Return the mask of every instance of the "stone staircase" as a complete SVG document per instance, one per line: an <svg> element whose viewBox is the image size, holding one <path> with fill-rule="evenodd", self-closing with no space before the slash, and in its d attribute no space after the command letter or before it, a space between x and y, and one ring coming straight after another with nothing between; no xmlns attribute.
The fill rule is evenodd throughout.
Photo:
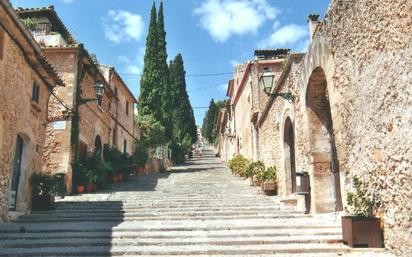
<svg viewBox="0 0 412 257"><path fill-rule="evenodd" d="M281 205L280 197L268 197L260 194L259 189L248 186L246 182L234 176L213 156L211 151L206 151L203 157L183 166L175 167L171 173L153 174L130 177L126 183L110 186L105 192L75 196L70 196L58 201L54 210L43 212L33 212L10 224L0 225L0 256L184 256L280 256L308 257L345 256L390 256L382 250L374 249L350 249L341 243L340 218L332 216L316 216L306 215L292 207Z"/></svg>

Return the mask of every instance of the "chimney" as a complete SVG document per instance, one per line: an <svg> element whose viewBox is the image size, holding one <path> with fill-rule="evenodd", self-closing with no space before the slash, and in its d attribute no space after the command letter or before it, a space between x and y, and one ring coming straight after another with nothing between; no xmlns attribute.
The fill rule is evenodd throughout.
<svg viewBox="0 0 412 257"><path fill-rule="evenodd" d="M320 22L319 19L319 15L317 14L310 14L308 17L309 28L310 36L310 41L313 38L316 31L317 27L318 26Z"/></svg>

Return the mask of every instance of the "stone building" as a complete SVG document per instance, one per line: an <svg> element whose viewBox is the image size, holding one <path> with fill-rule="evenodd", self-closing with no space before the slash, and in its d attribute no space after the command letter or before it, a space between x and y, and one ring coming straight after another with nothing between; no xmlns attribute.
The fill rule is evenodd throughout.
<svg viewBox="0 0 412 257"><path fill-rule="evenodd" d="M280 73L286 56L289 51L288 49L278 49L274 50L259 50L255 51L255 58L248 62L235 66L234 79L230 81L228 85L227 94L229 101L226 112L228 117L224 125L227 128L221 133L227 136L220 136L225 142L221 144L224 149L222 151L227 160L231 158L236 154L241 154L247 158L255 160L259 160L259 137L257 129L257 123L259 115L265 104L269 98L267 94L259 84L261 74L265 71L272 71L277 77Z"/></svg>
<svg viewBox="0 0 412 257"><path fill-rule="evenodd" d="M57 73L44 56L41 49L31 34L25 27L7 0L0 0L0 113L0 222L6 221L15 214L27 212L30 208L31 193L29 182L31 174L42 170L41 159L44 149L47 122L48 104L51 93L56 86L62 89L64 85Z"/></svg>
<svg viewBox="0 0 412 257"><path fill-rule="evenodd" d="M412 191L409 187L412 183L412 134L411 130L412 112L412 35L411 31L412 17L412 1L368 1L364 0L356 1L333 0L330 5L324 20L320 21L318 15L310 15L308 19L311 37L311 42L305 55L291 54L281 74L272 88L272 93L290 91L294 97L293 103L285 102L282 98L273 96L266 104L258 118L259 158L269 164L275 164L278 169L280 194L285 195L293 194L297 187L296 172L308 172L310 180L309 208L311 213L339 212L345 209L347 192L351 190L352 179L355 174L361 177L369 195L374 198L376 215L383 219L385 246L401 256L412 256L412 244L410 240L412 232Z"/></svg>
<svg viewBox="0 0 412 257"><path fill-rule="evenodd" d="M137 101L133 94L117 72L114 67L111 67L103 65L98 65L100 70L110 85L115 95L115 99L111 103L110 108L112 137L109 144L121 151L129 154L133 154L135 144L140 136L138 127L135 118L135 114L134 112Z"/></svg>
<svg viewBox="0 0 412 257"><path fill-rule="evenodd" d="M72 176L71 163L86 157L89 152L102 153L103 145L112 143L112 104L116 99L115 93L100 70L96 60L82 45L77 43L58 16L53 6L45 8L17 9L17 12L23 20L30 18L39 22L31 30L37 41L42 47L44 53L56 69L65 83L67 87L57 89L56 93L62 101L50 101L49 107L50 116L47 131L46 149L43 155L42 169L46 171L65 173L67 189L71 192L72 184Z"/></svg>

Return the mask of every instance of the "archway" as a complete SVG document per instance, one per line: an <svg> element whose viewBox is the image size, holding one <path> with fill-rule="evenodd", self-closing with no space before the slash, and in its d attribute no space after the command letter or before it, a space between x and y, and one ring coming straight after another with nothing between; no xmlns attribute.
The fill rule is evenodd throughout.
<svg viewBox="0 0 412 257"><path fill-rule="evenodd" d="M325 212L342 211L342 206L339 177L339 165L336 151L335 140L333 132L333 125L330 108L329 97L327 86L327 82L324 70L318 66L310 76L306 93L306 107L309 129L310 150L312 161L313 176L312 177L315 208L316 212Z"/></svg>
<svg viewBox="0 0 412 257"><path fill-rule="evenodd" d="M283 142L284 154L285 179L286 185L286 194L291 194L296 192L296 177L295 154L295 142L293 125L290 117L287 117L285 121L284 130L284 138Z"/></svg>
<svg viewBox="0 0 412 257"><path fill-rule="evenodd" d="M102 151L103 153L102 148L103 148L101 139L99 135L97 135L95 139L94 152L95 155L101 157L102 155Z"/></svg>

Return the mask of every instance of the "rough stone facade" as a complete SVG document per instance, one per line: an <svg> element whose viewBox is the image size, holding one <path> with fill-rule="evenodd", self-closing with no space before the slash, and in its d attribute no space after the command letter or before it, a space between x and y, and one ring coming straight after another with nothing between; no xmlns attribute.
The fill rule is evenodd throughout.
<svg viewBox="0 0 412 257"><path fill-rule="evenodd" d="M50 112L45 150L42 164L43 170L55 173L66 173L66 189L70 192L72 188L72 175L71 164L77 160L83 159L91 152L102 152L103 146L112 142L112 116L111 109L115 94L96 64L96 60L91 57L81 44L77 44L52 7L34 9L17 9L21 18L36 18L49 26L58 30L53 33L60 35L59 40L49 41L43 40L49 35L42 30L43 27L37 28L32 32L41 45L45 54L61 76L67 86L63 88L56 88L55 93L59 99L50 101L48 108ZM95 91L95 86L100 83L104 88L104 93L99 102ZM78 139L73 139L73 135L77 134L78 130ZM76 121L76 109L78 113L79 121ZM79 143L77 147L73 140Z"/></svg>
<svg viewBox="0 0 412 257"><path fill-rule="evenodd" d="M110 108L112 137L109 142L113 146L122 152L125 152L129 154L133 154L135 144L139 137L139 132L135 118L134 108L137 101L127 86L114 68L102 65L99 65L99 68L109 83L116 97L112 102Z"/></svg>
<svg viewBox="0 0 412 257"><path fill-rule="evenodd" d="M306 54L301 62L289 62L290 70L284 72L285 78L279 86L279 92L291 91L296 96L292 104L279 97L269 102L259 115L259 157L268 165L275 164L278 169L280 194L287 195L293 193L299 185L292 172L307 171L310 176L311 192L310 210L315 213L341 211L346 206L346 193L351 190L351 181L354 175L361 176L370 196L375 200L376 215L382 218L384 229L385 246L400 256L412 256L412 246L410 239L412 232L412 191L409 187L412 183L412 148L411 122L412 118L412 72L412 47L411 43L412 5L411 1L370 1L366 0L354 1L334 0L331 4L323 21L317 21L315 16L310 16L310 28L314 36Z"/></svg>
<svg viewBox="0 0 412 257"><path fill-rule="evenodd" d="M0 5L0 125L0 222L8 221L12 212L24 213L30 211L31 199L31 193L29 179L32 173L41 171L41 157L44 147L47 120L48 104L51 90L58 84L63 85L57 74L42 55L41 50L32 37L26 30L7 1L1 0ZM36 84L38 89L38 98L34 89ZM22 148L17 146L21 138Z"/></svg>

